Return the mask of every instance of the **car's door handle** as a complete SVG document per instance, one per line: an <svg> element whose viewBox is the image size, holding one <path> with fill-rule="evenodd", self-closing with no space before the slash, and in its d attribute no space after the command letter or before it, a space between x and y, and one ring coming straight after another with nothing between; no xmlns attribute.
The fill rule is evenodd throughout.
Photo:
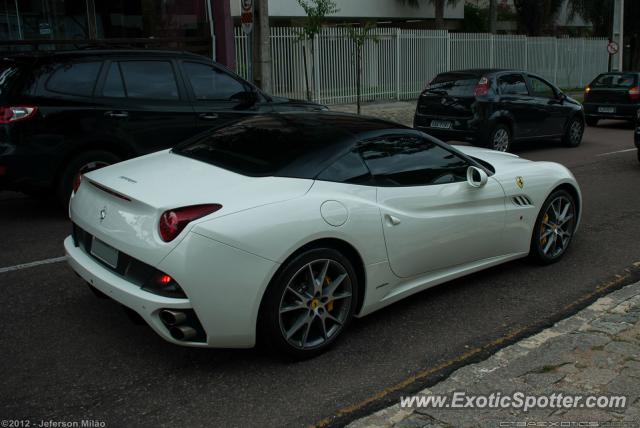
<svg viewBox="0 0 640 428"><path fill-rule="evenodd" d="M198 116L200 119L209 120L214 120L219 118L219 115L215 113L203 113Z"/></svg>
<svg viewBox="0 0 640 428"><path fill-rule="evenodd" d="M402 221L398 218L394 216L387 214L385 216L387 223L391 226L396 226L400 224L401 222Z"/></svg>
<svg viewBox="0 0 640 428"><path fill-rule="evenodd" d="M112 111L108 111L103 114L107 117L116 118L128 118L129 115L128 112L124 111L116 111L118 112Z"/></svg>

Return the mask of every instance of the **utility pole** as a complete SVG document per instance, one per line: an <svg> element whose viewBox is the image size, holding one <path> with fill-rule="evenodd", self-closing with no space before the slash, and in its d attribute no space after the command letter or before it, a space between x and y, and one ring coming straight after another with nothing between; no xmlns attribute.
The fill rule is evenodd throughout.
<svg viewBox="0 0 640 428"><path fill-rule="evenodd" d="M497 33L497 12L496 1L498 0L490 0L489 7L489 31L492 35Z"/></svg>
<svg viewBox="0 0 640 428"><path fill-rule="evenodd" d="M613 28L612 40L617 43L619 49L617 54L617 58L612 58L614 63L613 66L619 71L623 71L624 33L624 0L615 0L614 7L613 20L614 20L612 28Z"/></svg>
<svg viewBox="0 0 640 428"><path fill-rule="evenodd" d="M268 4L268 0L254 0L254 8L253 53L253 75L255 84L267 93L273 93L272 88L272 66L269 17Z"/></svg>

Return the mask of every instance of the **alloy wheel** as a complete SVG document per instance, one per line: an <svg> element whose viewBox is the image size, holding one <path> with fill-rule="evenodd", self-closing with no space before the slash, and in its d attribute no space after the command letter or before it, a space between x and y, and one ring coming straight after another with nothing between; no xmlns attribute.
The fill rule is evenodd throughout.
<svg viewBox="0 0 640 428"><path fill-rule="evenodd" d="M294 274L284 290L279 307L279 321L281 333L288 344L297 349L304 350L314 349L323 346L337 337L349 317L353 294L353 282L344 266L336 261L329 259L319 259L306 264Z"/></svg>
<svg viewBox="0 0 640 428"><path fill-rule="evenodd" d="M509 134L506 129L501 127L501 128L497 129L493 135L493 142L492 140L493 149L502 152L506 152L509 146Z"/></svg>
<svg viewBox="0 0 640 428"><path fill-rule="evenodd" d="M570 143L575 146L580 144L582 137L583 131L583 127L580 121L578 120L574 120L570 128Z"/></svg>
<svg viewBox="0 0 640 428"><path fill-rule="evenodd" d="M543 216L541 221L539 241L540 249L545 256L551 259L557 258L565 252L571 240L573 234L575 222L575 208L573 202L565 196L558 196L549 204Z"/></svg>

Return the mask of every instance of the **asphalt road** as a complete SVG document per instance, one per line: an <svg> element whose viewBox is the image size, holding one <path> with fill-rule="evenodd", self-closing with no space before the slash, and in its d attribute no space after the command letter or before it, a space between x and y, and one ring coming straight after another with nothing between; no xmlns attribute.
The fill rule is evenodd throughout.
<svg viewBox="0 0 640 428"><path fill-rule="evenodd" d="M558 161L568 166L580 181L584 196L584 214L581 229L564 261L550 267L538 267L520 260L429 290L355 322L335 349L313 360L299 363L284 363L258 350L205 350L182 348L166 343L145 326L132 324L114 301L97 299L63 262L6 271L8 267L64 255L61 242L70 229L68 221L45 203L10 193L0 193L0 403L0 419L13 419L78 421L84 418L105 421L108 426L300 426L329 421L339 413L338 425L396 396L389 391L431 382L465 357L480 357L479 349L492 349L570 310L574 302L587 302L600 287L640 259L640 199L638 195L640 168L633 146L631 127L612 122L588 129L582 146L573 150L548 142L532 143L514 150L526 159Z"/></svg>

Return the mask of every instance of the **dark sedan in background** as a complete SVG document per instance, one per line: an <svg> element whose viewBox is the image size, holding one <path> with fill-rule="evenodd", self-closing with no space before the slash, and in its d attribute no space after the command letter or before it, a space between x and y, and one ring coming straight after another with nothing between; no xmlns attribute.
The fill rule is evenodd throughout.
<svg viewBox="0 0 640 428"><path fill-rule="evenodd" d="M637 111L640 107L640 73L636 72L614 72L612 73L604 73L595 78L586 88L585 92L583 106L584 104L587 125L592 126L597 126L599 120L604 119L618 119L631 121L635 121Z"/></svg>
<svg viewBox="0 0 640 428"><path fill-rule="evenodd" d="M198 133L254 114L300 110L326 110L318 104L269 96L227 69L202 56L183 52L150 50L87 50L71 52L21 54L0 60L0 189L10 189L32 194L54 194L64 206L83 173L129 158L171 147Z"/></svg>
<svg viewBox="0 0 640 428"><path fill-rule="evenodd" d="M514 142L533 139L561 139L566 146L575 147L581 143L584 130L584 115L582 105L565 94L558 88L539 76L522 71L483 69L448 72L437 75L422 93L418 101L414 122L414 127L445 141L467 141L499 151L508 151Z"/></svg>

